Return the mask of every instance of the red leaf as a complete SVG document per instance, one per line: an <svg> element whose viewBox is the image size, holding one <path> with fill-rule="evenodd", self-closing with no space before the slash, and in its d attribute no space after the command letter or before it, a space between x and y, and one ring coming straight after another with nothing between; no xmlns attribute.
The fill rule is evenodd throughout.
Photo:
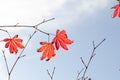
<svg viewBox="0 0 120 80"><path fill-rule="evenodd" d="M6 38L3 40L2 41L6 42L10 40L9 38Z"/></svg>
<svg viewBox="0 0 120 80"><path fill-rule="evenodd" d="M56 39L55 46L57 50L58 50L60 46L59 43L58 39L57 41Z"/></svg>
<svg viewBox="0 0 120 80"><path fill-rule="evenodd" d="M61 30L57 30L56 32L56 36L53 38L52 43L54 44L55 43L56 50L58 50L60 46L64 49L67 50L68 50L67 45L68 44L72 44L74 42L69 39L68 38L65 30L59 31Z"/></svg>
<svg viewBox="0 0 120 80"><path fill-rule="evenodd" d="M116 0L119 2L118 4L113 6L112 9L115 9L113 13L113 18L117 16L120 17L120 0Z"/></svg>
<svg viewBox="0 0 120 80"><path fill-rule="evenodd" d="M42 45L37 51L38 52L43 52L41 59L42 60L46 58L48 59L46 61L50 60L51 58L55 56L53 43L45 42L40 42L41 46Z"/></svg>
<svg viewBox="0 0 120 80"><path fill-rule="evenodd" d="M13 52L17 53L18 51L17 47L18 48L20 48L21 49L25 47L21 44L23 40L19 38L18 39L18 35L13 36L15 37L10 38L6 38L3 40L2 41L6 42L5 47L5 48L9 48L9 52L11 53L15 53Z"/></svg>
<svg viewBox="0 0 120 80"><path fill-rule="evenodd" d="M25 47L19 42L14 41L14 42L18 48L19 47L21 49Z"/></svg>
<svg viewBox="0 0 120 80"><path fill-rule="evenodd" d="M66 50L68 50L67 46L66 45L63 41L59 39L59 42L62 48Z"/></svg>

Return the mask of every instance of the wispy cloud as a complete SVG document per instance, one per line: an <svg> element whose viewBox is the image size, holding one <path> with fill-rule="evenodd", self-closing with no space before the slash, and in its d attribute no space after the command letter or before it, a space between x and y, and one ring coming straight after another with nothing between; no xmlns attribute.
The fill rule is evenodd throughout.
<svg viewBox="0 0 120 80"><path fill-rule="evenodd" d="M108 0L68 0L70 1L64 0L16 0L18 1L14 0L3 0L5 1L0 1L0 24L7 24L5 23L12 24L16 24L18 22L23 23L27 23L32 22L32 24L36 22L34 21L40 20L45 17L57 15L58 13L58 16L63 17L61 16L67 17L67 18L71 16L72 17L76 15L77 16L84 14L87 14L94 13L94 11L105 8L107 6Z"/></svg>
<svg viewBox="0 0 120 80"><path fill-rule="evenodd" d="M60 20L66 23L67 22L71 22L75 21L76 18L80 18L82 20L84 18L86 18L91 15L94 14L94 15L97 14L97 11L101 10L107 7L108 5L108 0L71 0L67 1L63 4L65 5L62 5L60 9L56 10L55 14L58 16L59 16L59 18L63 20Z"/></svg>

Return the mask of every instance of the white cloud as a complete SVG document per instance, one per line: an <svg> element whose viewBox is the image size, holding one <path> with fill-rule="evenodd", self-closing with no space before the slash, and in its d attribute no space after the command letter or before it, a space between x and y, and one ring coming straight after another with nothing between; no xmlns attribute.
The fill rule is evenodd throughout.
<svg viewBox="0 0 120 80"><path fill-rule="evenodd" d="M88 16L94 13L95 14L97 10L104 9L108 4L108 0L68 0L70 1L66 0L0 0L0 25L9 24L15 25L16 23L25 24L33 25L39 23L42 19L54 17L58 20L56 23L60 24L59 22L63 23L64 24L74 21L75 21L76 18L81 18L82 21L83 17Z"/></svg>
<svg viewBox="0 0 120 80"><path fill-rule="evenodd" d="M36 23L38 23L34 21L40 20L45 17L47 17L53 15L54 17L54 14L62 14L65 18L65 16L67 17L71 17L69 16L73 17L72 15L80 16L78 15L83 14L88 13L86 14L92 13L98 9L102 9L102 8L106 7L106 6L108 2L108 0L68 0L70 1L64 0L0 0L0 24L16 24L18 22L22 23L26 23L26 24L30 22L28 21L32 22L34 22L30 24Z"/></svg>
<svg viewBox="0 0 120 80"><path fill-rule="evenodd" d="M51 15L51 11L58 9L64 2L63 0L62 1L60 0L54 0L56 1L52 0L51 1L49 0L0 0L0 24L16 24L18 22L22 23L26 23L30 21L31 21L32 23L33 19L39 18L40 19L38 20L42 20L40 18L43 18L43 17Z"/></svg>
<svg viewBox="0 0 120 80"><path fill-rule="evenodd" d="M97 14L97 11L101 10L107 7L108 5L108 0L68 0L70 1L66 1L58 11L57 9L55 14L58 16L60 16L58 17L63 20L59 20L64 22L64 23L68 22L66 23L70 23L74 21L75 21L76 18L80 18L81 20L88 17L89 16L93 14L95 14L93 15Z"/></svg>

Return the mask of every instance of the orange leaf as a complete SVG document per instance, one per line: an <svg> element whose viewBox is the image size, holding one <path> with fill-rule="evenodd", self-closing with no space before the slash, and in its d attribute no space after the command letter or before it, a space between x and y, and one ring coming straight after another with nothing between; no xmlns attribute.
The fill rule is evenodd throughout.
<svg viewBox="0 0 120 80"><path fill-rule="evenodd" d="M56 40L55 44L57 51L59 49L60 45L59 46L59 42L60 41Z"/></svg>
<svg viewBox="0 0 120 80"><path fill-rule="evenodd" d="M45 42L40 42L41 46L42 45L37 51L38 52L43 52L41 59L42 60L46 58L48 59L46 61L50 60L51 58L55 56L53 43Z"/></svg>
<svg viewBox="0 0 120 80"><path fill-rule="evenodd" d="M6 38L2 40L2 41L6 42L5 47L5 48L9 48L9 52L12 53L17 53L18 51L17 47L18 48L20 48L21 49L25 47L21 44L23 40L19 38L18 39L18 35L13 36L15 37L10 38Z"/></svg>
<svg viewBox="0 0 120 80"><path fill-rule="evenodd" d="M120 17L120 0L116 0L119 2L118 4L113 6L112 9L115 9L113 13L113 18L117 16Z"/></svg>
<svg viewBox="0 0 120 80"><path fill-rule="evenodd" d="M52 43L54 44L55 42L55 46L57 50L58 50L60 46L64 49L67 50L68 50L67 45L68 44L72 44L74 42L69 39L68 38L65 30L59 31L61 30L57 30L56 32L56 36L53 38Z"/></svg>
<svg viewBox="0 0 120 80"><path fill-rule="evenodd" d="M20 42L20 44L23 40L19 38L15 39L13 39L17 42Z"/></svg>
<svg viewBox="0 0 120 80"><path fill-rule="evenodd" d="M18 48L19 47L21 49L25 47L20 43L15 41L14 42Z"/></svg>
<svg viewBox="0 0 120 80"><path fill-rule="evenodd" d="M6 42L10 40L9 38L6 38L2 41Z"/></svg>
<svg viewBox="0 0 120 80"><path fill-rule="evenodd" d="M43 46L41 47L36 51L38 52L42 52L46 47L47 46Z"/></svg>
<svg viewBox="0 0 120 80"><path fill-rule="evenodd" d="M63 41L59 39L59 42L62 48L66 50L68 50L67 46L66 45Z"/></svg>
<svg viewBox="0 0 120 80"><path fill-rule="evenodd" d="M11 42L9 41L5 44L5 48L8 48Z"/></svg>

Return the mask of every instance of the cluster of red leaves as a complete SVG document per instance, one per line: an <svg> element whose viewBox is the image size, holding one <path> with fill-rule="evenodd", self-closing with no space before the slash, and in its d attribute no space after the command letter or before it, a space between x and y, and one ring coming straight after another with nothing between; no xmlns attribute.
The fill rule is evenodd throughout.
<svg viewBox="0 0 120 80"><path fill-rule="evenodd" d="M46 58L47 57L48 58L47 61L51 59L51 58L55 56L55 50L54 52L55 49L58 50L60 46L64 49L67 50L68 50L67 45L67 44L71 44L74 42L69 39L68 38L65 30L59 31L61 30L57 30L56 33L55 37L52 39L52 42L40 42L41 46L42 45L37 51L38 52L43 52L41 59L42 60Z"/></svg>
<svg viewBox="0 0 120 80"><path fill-rule="evenodd" d="M9 52L12 53L17 53L18 52L18 48L23 49L25 47L21 44L23 40L19 38L18 39L18 35L13 36L15 37L10 38L6 38L3 40L2 41L6 42L5 47L5 48L9 48Z"/></svg>
<svg viewBox="0 0 120 80"><path fill-rule="evenodd" d="M113 18L117 16L120 17L120 0L117 0L119 3L113 6L112 9L115 9L113 14Z"/></svg>
<svg viewBox="0 0 120 80"><path fill-rule="evenodd" d="M65 30L59 31L61 30L57 30L56 33L56 34L52 41L50 42L40 42L41 45L43 45L39 48L38 48L37 52L43 52L41 59L42 60L46 58L47 58L47 62L49 60L56 55L55 52L55 48L57 51L60 47L60 45L63 49L68 50L68 49L67 45L70 44L72 44L74 42L69 39L68 38ZM9 48L9 52L12 53L13 53L17 54L18 52L18 48L23 49L24 47L22 44L23 39L19 38L18 39L18 35L13 36L15 37L10 38L6 38L1 41L6 42L5 44L5 48Z"/></svg>

